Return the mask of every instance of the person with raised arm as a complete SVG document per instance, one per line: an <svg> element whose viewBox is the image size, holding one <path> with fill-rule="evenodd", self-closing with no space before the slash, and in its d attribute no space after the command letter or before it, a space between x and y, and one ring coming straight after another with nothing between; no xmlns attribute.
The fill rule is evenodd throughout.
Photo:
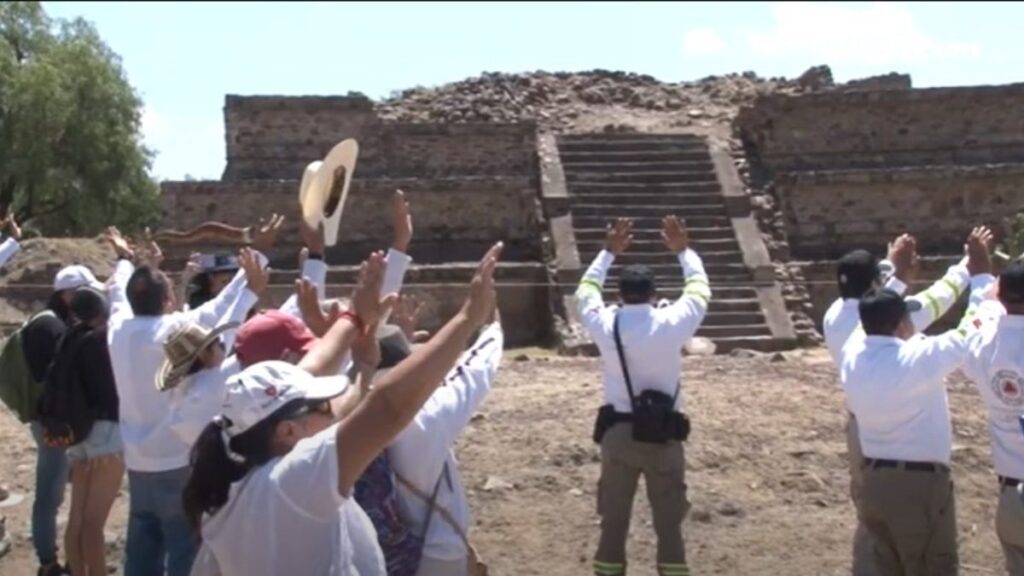
<svg viewBox="0 0 1024 576"><path fill-rule="evenodd" d="M346 377L315 378L314 374L336 374L354 341L383 317L394 296L379 297L384 273L383 255L374 253L364 266L349 311L344 312L297 366L276 360L252 365L230 381L222 413L203 432L193 451L191 473L184 505L192 524L199 526L204 546L193 575L343 574L357 576L380 576L386 572L372 526L363 514L360 521L346 512L352 488L367 466L407 427L458 359L471 335L486 321L495 303L494 272L501 249L498 243L482 259L463 307L431 340L380 379L347 418L337 423L329 402L343 393L349 383Z"/></svg>
<svg viewBox="0 0 1024 576"><path fill-rule="evenodd" d="M599 253L584 275L576 292L579 316L602 356L604 400L595 425L594 440L601 445L601 474L598 489L598 511L601 521L601 534L592 569L597 576L616 576L626 573L626 543L638 478L645 477L657 539L657 568L660 575L683 576L688 573L681 525L690 506L686 497L684 445L690 427L679 395L683 345L694 336L706 313L712 294L701 258L691 249L685 223L672 215L663 219L662 238L666 246L679 260L685 279L681 295L675 302L658 302L654 275L646 266L628 266L622 271L619 282L620 306L606 307L601 294L609 267L628 247L632 239L632 221L621 218L608 228L606 249Z"/></svg>

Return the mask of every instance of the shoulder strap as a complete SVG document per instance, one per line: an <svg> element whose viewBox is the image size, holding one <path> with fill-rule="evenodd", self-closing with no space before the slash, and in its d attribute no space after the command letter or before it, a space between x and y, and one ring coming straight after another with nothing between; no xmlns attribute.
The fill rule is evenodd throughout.
<svg viewBox="0 0 1024 576"><path fill-rule="evenodd" d="M426 524L428 528L432 514L435 510L456 532L468 549L470 545L468 538L465 532L448 510L436 503L436 499L441 482L448 474L447 462L435 486L433 494L429 496L402 476L396 470L395 475L397 480L411 492L426 503L429 509ZM426 527L424 531L424 536L426 536Z"/></svg>
<svg viewBox="0 0 1024 576"><path fill-rule="evenodd" d="M620 315L617 311L614 321L613 333L617 351L622 371L627 388L630 397L631 405L635 407L636 403L636 398L633 389L629 372L624 353L624 349L621 341L619 325Z"/></svg>

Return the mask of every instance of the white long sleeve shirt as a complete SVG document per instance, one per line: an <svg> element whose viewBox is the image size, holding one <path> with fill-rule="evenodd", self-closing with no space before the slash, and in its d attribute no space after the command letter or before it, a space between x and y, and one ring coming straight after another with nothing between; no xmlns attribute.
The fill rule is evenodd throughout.
<svg viewBox="0 0 1024 576"><path fill-rule="evenodd" d="M631 413L632 409L614 338L614 323L616 314L620 314L620 334L635 396L646 390L657 390L676 398L679 389L682 364L681 349L697 331L706 313L711 296L708 278L700 258L693 250L687 249L678 256L685 278L685 287L679 300L656 307L650 304L627 304L620 307L605 307L601 292L615 255L605 250L600 252L585 273L576 292L577 307L583 323L600 352L603 366L604 401L613 405L618 413ZM683 407L682 395L678 394L677 407Z"/></svg>
<svg viewBox="0 0 1024 576"><path fill-rule="evenodd" d="M121 433L124 441L126 466L129 470L147 472L169 471L187 466L191 445L183 441L171 428L172 416L170 398L155 387L155 378L165 359L163 346L168 336L186 322L193 322L213 329L234 305L246 310L257 303L259 297L247 288L245 271L240 270L219 295L196 310L153 317L134 317L125 295L128 281L135 269L130 262L122 260L117 263L110 292L112 313L109 326L108 341L112 366L119 398Z"/></svg>
<svg viewBox="0 0 1024 576"><path fill-rule="evenodd" d="M1024 315L1005 315L1005 308L989 305L977 315L978 331L970 336L967 343L968 350L963 372L976 386L988 410L991 446L995 471L998 475L1020 480L1024 479L1024 438L1019 419L1024 415Z"/></svg>
<svg viewBox="0 0 1024 576"><path fill-rule="evenodd" d="M501 360L504 341L500 324L494 323L483 331L474 344L463 354L455 368L448 374L444 385L438 388L418 413L414 420L396 439L387 452L393 470L426 494L432 494L446 466L447 473L438 490L437 504L447 509L465 532L471 523L469 506L453 450L453 446L492 387ZM454 529L435 513L426 536L423 553L427 557L439 560L456 560L467 556L468 550ZM422 533L427 513L426 504L399 482L397 488L401 513L411 522L414 533Z"/></svg>
<svg viewBox="0 0 1024 576"><path fill-rule="evenodd" d="M949 268L944 276L925 290L907 298L921 302L923 308L911 314L911 319L917 332L922 332L946 313L966 290L970 282L970 275L963 261ZM860 325L859 307L859 299L851 298L845 299L839 298L829 307L823 319L823 333L826 345L837 368L841 364L842 349ZM906 285L894 276L889 276L885 282L885 287L893 290L902 295L906 290Z"/></svg>
<svg viewBox="0 0 1024 576"><path fill-rule="evenodd" d="M0 243L0 267L4 266L8 261L20 251L20 245L18 241L10 237Z"/></svg>
<svg viewBox="0 0 1024 576"><path fill-rule="evenodd" d="M918 334L905 341L895 337L858 334L851 338L843 350L840 375L849 407L857 419L862 450L866 458L942 463L949 466L952 442L948 398L943 379L963 363L967 350L967 337L973 330L972 321L981 296L982 280L980 276L972 281L971 306L958 328L934 337L928 337Z"/></svg>

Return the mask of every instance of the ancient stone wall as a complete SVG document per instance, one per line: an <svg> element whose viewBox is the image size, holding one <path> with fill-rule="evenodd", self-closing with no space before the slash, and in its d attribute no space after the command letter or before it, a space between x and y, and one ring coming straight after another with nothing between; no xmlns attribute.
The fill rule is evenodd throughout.
<svg viewBox="0 0 1024 576"><path fill-rule="evenodd" d="M1024 84L1000 86L906 90L834 91L796 96L772 95L758 97L753 106L742 109L735 122L743 138L757 148L761 164L772 172L796 170L870 168L905 165L966 164L1013 162L1024 159Z"/></svg>
<svg viewBox="0 0 1024 576"><path fill-rule="evenodd" d="M340 140L351 137L359 141L360 153L357 169L358 177L423 178L475 176L520 176L535 173L536 126L529 122L510 124L479 123L437 124L380 121L370 101L360 97L251 97L227 96L225 108L227 163L223 179L233 181L252 179L297 179L310 161L322 157Z"/></svg>
<svg viewBox="0 0 1024 576"><path fill-rule="evenodd" d="M927 254L949 254L959 252L972 224L987 224L995 229L1009 215L1024 208L1024 164L982 166L942 166L877 170L791 173L779 177L775 184L787 227L791 254L798 259L835 259L854 247L863 247L882 254L888 241L904 232L914 234L920 252Z"/></svg>

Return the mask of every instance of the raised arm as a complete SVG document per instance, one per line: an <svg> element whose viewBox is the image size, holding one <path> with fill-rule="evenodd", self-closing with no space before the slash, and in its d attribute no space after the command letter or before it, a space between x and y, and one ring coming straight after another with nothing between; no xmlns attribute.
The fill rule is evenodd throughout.
<svg viewBox="0 0 1024 576"><path fill-rule="evenodd" d="M133 262L134 256L134 251L128 242L115 227L109 227L106 232L105 237L115 252L118 258L114 273L108 281L108 292L111 308L111 318L132 314L131 308L127 298L127 285L135 269Z"/></svg>
<svg viewBox="0 0 1024 576"><path fill-rule="evenodd" d="M663 220L662 238L667 248L677 255L684 274L685 282L680 298L670 306L659 310L659 317L671 334L685 341L693 336L706 314L711 298L710 284L701 259L689 246L689 240L685 222L674 216L666 216Z"/></svg>
<svg viewBox="0 0 1024 576"><path fill-rule="evenodd" d="M368 466L413 419L457 360L472 332L484 322L489 315L495 300L493 275L502 246L500 242L490 250L484 258L470 286L468 298L462 308L429 342L418 348L405 360L380 378L364 401L353 411L352 415L339 424L337 432L337 444L339 467L338 493L347 497L356 481ZM359 303L354 301L357 311L360 311Z"/></svg>
<svg viewBox="0 0 1024 576"><path fill-rule="evenodd" d="M245 298L251 298L251 305L255 303L258 298L248 287L248 277L246 269L242 266L233 278L217 296L196 309L185 313L186 319L212 329L226 317L233 306L237 306L239 301ZM243 249L240 253L239 260L254 262L261 269L267 266L267 258L262 254L249 249ZM249 308L245 308L246 313Z"/></svg>
<svg viewBox="0 0 1024 576"><path fill-rule="evenodd" d="M11 211L7 210L8 215L0 224L8 234L10 236L0 244L0 267L4 266L12 257L20 251L21 230L16 221L15 216Z"/></svg>
<svg viewBox="0 0 1024 576"><path fill-rule="evenodd" d="M615 258L626 250L632 241L632 220L619 217L613 224L608 225L606 239L606 247L597 255L584 274L575 293L577 310L580 318L592 337L610 332L611 316L606 310L602 293L609 269Z"/></svg>

